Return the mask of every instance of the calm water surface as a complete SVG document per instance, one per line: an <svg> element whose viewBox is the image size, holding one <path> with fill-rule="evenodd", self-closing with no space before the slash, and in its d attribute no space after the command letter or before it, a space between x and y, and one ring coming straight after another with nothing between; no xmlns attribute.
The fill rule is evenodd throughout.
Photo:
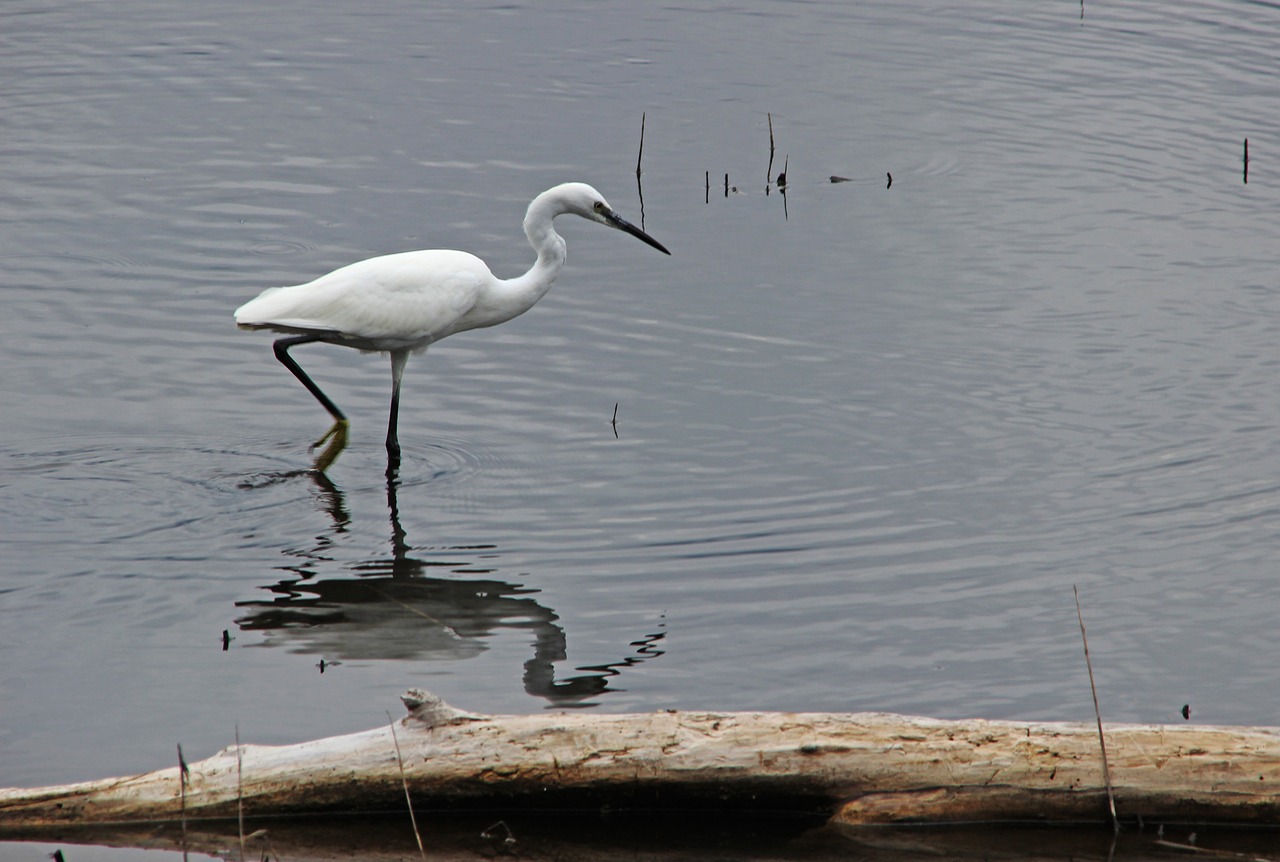
<svg viewBox="0 0 1280 862"><path fill-rule="evenodd" d="M194 759L241 738L275 744L381 724L403 688L422 685L471 710L515 713L546 709L888 710L950 717L1091 718L1071 586L1081 591L1104 714L1111 720L1168 721L1256 724L1277 723L1280 489L1280 305L1276 219L1280 94L1271 71L1280 12L1265 3L1046 3L751 3L708 11L699 4L507 4L446 10L412 2L189 6L134 0L88 5L14 0L0 9L0 304L0 518L0 785L47 784L171 765L177 742ZM386 359L318 345L296 355L352 418L352 444L325 478L309 473L307 445L328 427L327 415L271 356L268 335L236 332L230 311L266 286L299 282L364 256L425 246L466 247L509 276L532 262L518 225L530 197L567 178L588 181L673 250L672 258L583 222L559 225L572 249L558 286L529 314L498 329L453 338L410 362L401 412L401 481L388 488L382 442L390 378ZM642 111L646 117L642 190L634 174ZM787 195L765 184L786 166Z"/></svg>

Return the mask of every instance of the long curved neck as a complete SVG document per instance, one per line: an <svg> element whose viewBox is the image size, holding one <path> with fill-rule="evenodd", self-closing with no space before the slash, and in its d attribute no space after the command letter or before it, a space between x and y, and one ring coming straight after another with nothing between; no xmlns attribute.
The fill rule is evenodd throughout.
<svg viewBox="0 0 1280 862"><path fill-rule="evenodd" d="M566 261L566 242L554 229L552 221L561 211L553 207L545 194L536 197L530 205L524 220L524 230L530 244L537 253L537 259L531 268L523 275L501 281L503 293L510 301L512 308L519 308L512 316L522 313L534 305L551 287Z"/></svg>

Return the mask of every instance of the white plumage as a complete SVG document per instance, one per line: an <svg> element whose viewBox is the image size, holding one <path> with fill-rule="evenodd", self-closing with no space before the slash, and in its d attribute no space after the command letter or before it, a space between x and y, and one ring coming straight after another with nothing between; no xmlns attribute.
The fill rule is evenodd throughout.
<svg viewBox="0 0 1280 862"><path fill-rule="evenodd" d="M496 280L483 261L468 253L450 250L423 250L376 257L350 264L306 284L268 289L235 312L239 326L285 331L330 333L333 341L369 350L416 349L452 333L484 325L469 318L486 288Z"/></svg>
<svg viewBox="0 0 1280 862"><path fill-rule="evenodd" d="M390 352L392 362L392 396L387 441L392 471L398 460L397 418L401 376L409 354L457 332L499 324L527 311L548 291L565 262L567 246L551 224L558 215L573 214L627 232L669 255L667 249L638 228L621 218L595 189L583 183L563 183L539 195L530 203L523 226L538 259L526 274L508 280L495 277L484 262L470 253L453 250L420 250L375 257L344 266L306 284L268 289L235 311L236 323L244 329L267 329L293 335L275 342L275 354L332 414L336 424L318 444L332 437L334 441L317 460L317 469L325 470L345 444L347 418L287 353L292 346L319 341L365 350Z"/></svg>

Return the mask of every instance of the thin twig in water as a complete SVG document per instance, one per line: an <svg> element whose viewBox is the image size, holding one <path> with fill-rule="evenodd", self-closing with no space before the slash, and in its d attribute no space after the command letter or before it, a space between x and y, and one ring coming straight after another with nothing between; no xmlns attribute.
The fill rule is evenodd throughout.
<svg viewBox="0 0 1280 862"><path fill-rule="evenodd" d="M789 220L789 212L787 200L787 174L789 167L789 154L784 159L784 169L778 174L776 182L779 192L783 200L784 214L784 220Z"/></svg>
<svg viewBox="0 0 1280 862"><path fill-rule="evenodd" d="M1081 609L1077 587L1073 585L1078 618L1095 711L1100 743L1104 781L1108 802L1109 810L1114 832L1118 833L1120 829L1111 781L1105 739L1096 688L1087 641L1086 631Z"/></svg>
<svg viewBox="0 0 1280 862"><path fill-rule="evenodd" d="M395 720L387 713L394 742L401 779L412 826L422 860L426 862L426 858L424 846L416 820L402 757L395 729Z"/></svg>
<svg viewBox="0 0 1280 862"><path fill-rule="evenodd" d="M645 112L642 112L642 120L639 149L636 168L636 175L638 179L641 175L642 171L641 167L641 163L643 151L645 124Z"/></svg>
<svg viewBox="0 0 1280 862"><path fill-rule="evenodd" d="M645 224L645 209L642 184L642 180L638 171L636 176L637 184L637 192L640 216L640 226L643 231Z"/></svg>
<svg viewBox="0 0 1280 862"><path fill-rule="evenodd" d="M238 830L241 862L244 860L245 846L244 819L242 775L242 751L238 726L238 721L235 726L235 738L237 757L237 796L238 818Z"/></svg>
<svg viewBox="0 0 1280 862"><path fill-rule="evenodd" d="M775 149L774 136L771 117L771 113L767 113L769 133L770 143L770 153L769 162L766 173L766 185L772 182L771 176L772 174L772 166L775 154Z"/></svg>
<svg viewBox="0 0 1280 862"><path fill-rule="evenodd" d="M180 782L181 806L180 810L182 842L185 859L187 849L186 793L189 772L189 767L185 760L180 743L177 743L177 750L180 772Z"/></svg>

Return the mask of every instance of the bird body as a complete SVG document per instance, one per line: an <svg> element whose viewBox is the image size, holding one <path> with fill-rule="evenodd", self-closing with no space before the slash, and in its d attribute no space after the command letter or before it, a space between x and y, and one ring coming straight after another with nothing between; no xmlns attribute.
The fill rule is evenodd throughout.
<svg viewBox="0 0 1280 862"><path fill-rule="evenodd" d="M316 465L324 470L345 443L346 418L287 353L292 346L319 341L392 354L393 387L387 446L394 459L399 452L396 430L400 381L408 355L454 333L500 324L527 311L549 290L566 261L566 244L551 224L558 215L573 214L625 231L669 255L665 247L616 214L596 189L581 183L565 183L538 195L529 206L523 226L538 259L526 274L510 279L498 279L481 259L466 252L440 249L413 251L380 256L349 264L305 284L268 289L236 310L234 319L241 328L271 330L294 335L275 342L276 355L334 416L338 446L328 448Z"/></svg>
<svg viewBox="0 0 1280 862"><path fill-rule="evenodd" d="M482 260L468 253L454 250L420 250L376 257L350 264L304 284L269 289L236 311L237 324L246 328L266 328L287 332L326 334L326 340L370 351L417 350L453 333L498 323L515 315L501 316L490 295L499 283Z"/></svg>

